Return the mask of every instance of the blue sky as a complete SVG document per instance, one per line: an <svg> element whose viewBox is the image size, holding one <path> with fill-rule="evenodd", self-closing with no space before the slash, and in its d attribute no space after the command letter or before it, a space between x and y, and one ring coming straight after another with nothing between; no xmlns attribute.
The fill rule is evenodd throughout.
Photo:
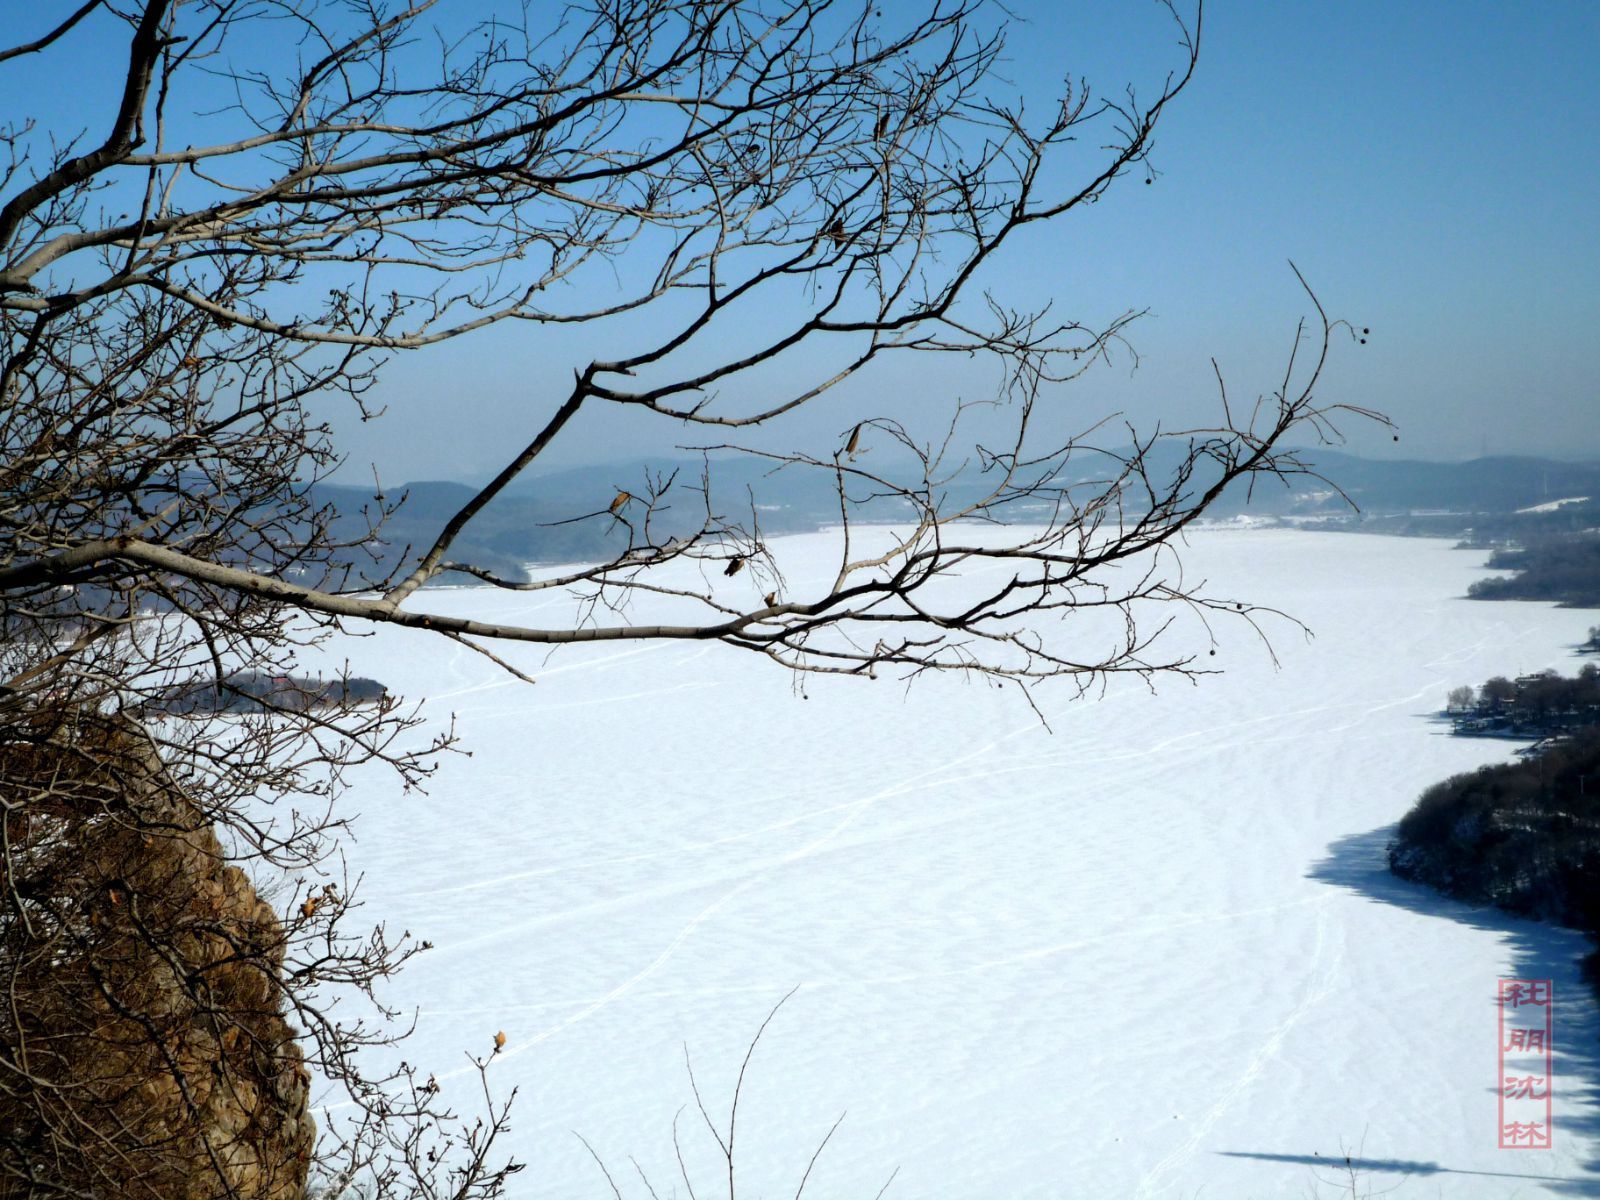
<svg viewBox="0 0 1600 1200"><path fill-rule="evenodd" d="M1136 339L1145 359L1136 377L1102 381L1131 410L1157 411L1193 390L1197 370L1212 353L1242 389L1253 391L1268 379L1301 302L1284 260L1293 258L1331 312L1374 329L1367 347L1346 347L1335 360L1326 393L1383 409L1402 426L1398 447L1376 430L1349 429L1353 447L1366 452L1465 458L1483 450L1592 456L1600 454L1600 409L1591 352L1600 311L1600 136L1596 133L1600 6L1585 4L1216 3L1208 6L1200 69L1160 135L1157 185L1128 189L1087 214L1067 236L1082 259L1071 286L1153 311ZM1031 46L1072 45L1074 17L1043 4L1031 16ZM1092 73L1114 79L1118 43ZM1042 76L1037 49L1026 60L1032 79Z"/></svg>
<svg viewBox="0 0 1600 1200"><path fill-rule="evenodd" d="M1600 3L1215 1L1207 6L1199 72L1159 130L1153 187L1130 177L1101 202L1019 242L985 280L1000 297L1021 305L1051 300L1061 314L1102 321L1128 309L1150 310L1131 335L1143 361L1100 368L1051 399L1063 429L1118 411L1141 428L1201 421L1214 412L1213 355L1237 397L1272 388L1306 301L1287 264L1294 259L1331 313L1372 329L1368 345L1339 348L1321 396L1382 409L1398 423L1402 437L1352 421L1348 450L1382 456L1465 459L1486 451L1600 459L1600 403L1592 360L1600 318L1600 104ZM369 478L374 461L385 480L486 476L564 394L580 349L498 330L391 362L378 392L390 415L366 426L335 415L353 478ZM1017 91L1046 105L1067 71L1105 92L1135 81L1146 94L1179 59L1170 23L1153 0L1097 0L1073 4L1015 0L1006 73ZM551 465L629 458L695 438L666 423L591 419L572 429L554 449ZM871 381L874 391L971 399L981 383L938 364ZM115 86L113 42L85 29L80 53L108 58L51 101L85 106ZM801 432L849 428L859 392L822 407ZM444 0L449 20L479 11L474 0ZM883 0L890 20L913 0ZM10 87L46 84L13 72Z"/></svg>
<svg viewBox="0 0 1600 1200"><path fill-rule="evenodd" d="M1467 459L1484 452L1600 458L1600 407L1592 353L1600 320L1600 120L1600 4L1352 3L1214 3L1207 6L1200 69L1159 133L1154 186L1128 181L1100 203L1033 237L995 267L990 285L1022 303L1047 298L1075 315L1107 317L1130 308L1151 310L1132 335L1142 363L1132 372L1126 360L1073 383L1060 400L1068 425L1117 410L1141 427L1203 419L1215 401L1209 358L1216 356L1235 394L1252 396L1274 384L1305 301L1287 263L1296 262L1331 312L1374 330L1367 346L1341 346L1322 395L1383 410L1398 423L1402 441L1360 421L1347 424L1348 450L1378 456ZM529 412L530 363L509 336L399 364L383 386L397 419L347 442L361 464L376 458L386 479L489 471L503 442L462 426L442 465L437 447L407 447L407 413L442 412L467 379L489 409ZM1137 80L1150 87L1176 58L1170 30L1154 3L1119 1L1088 4L1015 3L1008 72L1022 93L1047 98L1066 69L1104 90ZM550 458L555 465L633 456L686 436L668 427L592 420ZM907 371L903 386L919 391L937 383L934 371ZM816 419L845 428L849 416L829 411Z"/></svg>

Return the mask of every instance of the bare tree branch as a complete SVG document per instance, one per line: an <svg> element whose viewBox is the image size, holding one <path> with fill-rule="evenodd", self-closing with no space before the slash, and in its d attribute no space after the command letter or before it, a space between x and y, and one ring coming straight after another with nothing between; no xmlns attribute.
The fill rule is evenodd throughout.
<svg viewBox="0 0 1600 1200"><path fill-rule="evenodd" d="M423 787L454 731L414 744L418 715L374 683L303 667L335 631L396 625L433 632L532 679L501 645L672 639L720 642L795 671L863 676L959 672L1028 690L1053 679L1084 692L1114 675L1197 677L1209 647L1172 637L1177 613L1263 630L1283 615L1210 591L1182 569L1181 539L1228 490L1315 474L1290 441L1337 438L1340 418L1377 415L1320 396L1332 341L1347 331L1313 296L1279 382L1247 406L1217 378L1219 418L1192 429L1127 431L1107 416L1046 442L1039 409L1084 372L1126 353L1136 309L1094 320L1064 297L1030 311L986 291L1024 231L1057 226L1149 163L1159 122L1193 77L1203 22L1164 3L1177 42L1171 69L1152 90L1093 93L1081 79L1028 106L1002 81L1007 14L989 0L928 0L911 7L787 0L583 0L559 10L308 0L146 0L119 7L92 0L0 54L0 73L67 59L74 30L117 51L115 102L82 134L41 95L0 132L0 985L0 1187L69 1195L182 1194L172 1179L208 1176L205 1195L493 1198L515 1169L493 1150L509 1119L478 1058L477 1116L459 1117L414 1066L372 1073L370 1052L405 1035L381 987L424 943L358 924L337 799L348 771L383 762L405 787ZM435 525L386 541L410 510L378 488L358 512L323 490L340 459L324 414L335 401L371 419L384 358L516 323L563 367L525 382L525 428L504 430L504 466ZM699 473L663 471L542 512L539 527L599 548L535 579L472 544L487 515L592 413L614 407L660 423L662 443L710 429ZM722 482L741 462L828 497L839 529L829 578L791 581L753 488ZM994 397L916 426L862 396L912 355L982 360L999 380ZM452 577L571 601L548 627L430 613L428 584ZM851 407L832 443L780 442L780 419L834 399ZM742 1072L723 1136L730 1198ZM314 1129L311 1078L343 1116Z"/></svg>

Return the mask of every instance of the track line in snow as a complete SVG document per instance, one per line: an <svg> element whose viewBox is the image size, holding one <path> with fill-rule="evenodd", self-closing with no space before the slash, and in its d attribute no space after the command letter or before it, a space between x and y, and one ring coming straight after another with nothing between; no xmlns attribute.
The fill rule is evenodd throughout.
<svg viewBox="0 0 1600 1200"><path fill-rule="evenodd" d="M1324 905L1339 898L1336 894L1319 894L1296 900L1223 912L1176 917L1152 917L1137 927L1112 929L1100 934L1032 948L993 959L930 971L910 971L870 976L808 979L803 982L808 989L854 989L917 984L972 975L980 975L1018 965L1046 960L1102 943L1160 935L1182 929L1283 913L1289 909ZM423 1010L423 1015L455 1017L504 1013L508 1011L530 1012L588 1006L594 998L575 998L508 1007L464 1008L436 1008ZM754 986L722 986L664 989L641 994L641 998L706 997L743 994L753 991L771 991L767 985Z"/></svg>
<svg viewBox="0 0 1600 1200"><path fill-rule="evenodd" d="M1498 649L1499 641L1498 633L1493 632L1485 634L1476 641L1465 647L1447 651L1420 665L1426 670L1441 670L1461 666L1475 658L1493 643Z"/></svg>
<svg viewBox="0 0 1600 1200"><path fill-rule="evenodd" d="M666 858L677 858L720 848L805 824L860 804L860 799L851 799L821 808L808 810L769 824L708 840L672 846L665 849L558 863L446 887L417 891L411 894L417 897L435 897L503 888L507 884L600 867L621 865Z"/></svg>
<svg viewBox="0 0 1600 1200"><path fill-rule="evenodd" d="M661 850L560 863L444 887L412 892L414 897L436 897L502 888L508 884L593 868L692 855L796 827L838 813L861 808L881 800L990 777L1036 769L1031 765L955 776L945 779L935 777L997 748L999 744L1035 727L1031 725L1011 732L962 757L936 766L885 788L866 798L856 798L799 813L775 822L709 840L678 845ZM792 853L767 863L753 864L751 869L763 871L790 861ZM831 838L853 821L853 817L831 831L824 839Z"/></svg>
<svg viewBox="0 0 1600 1200"><path fill-rule="evenodd" d="M538 680L571 673L605 667L618 661L649 653L659 653L671 648L670 643L649 643L601 656L587 656L578 661L574 661L551 667L534 667L526 672ZM491 674L490 678L449 691L429 693L424 699L424 703L434 703L522 683L504 674ZM690 656L683 661L690 661L706 652L706 648L699 648L699 653ZM465 658L470 652L457 649L456 656Z"/></svg>
<svg viewBox="0 0 1600 1200"><path fill-rule="evenodd" d="M1288 1034L1298 1022L1330 992L1333 974L1344 956L1341 950L1332 961L1326 961L1328 936L1326 909L1318 907L1317 940L1313 961L1315 977L1310 980L1299 1002L1260 1044L1243 1072L1234 1079L1193 1127L1193 1131L1185 1141L1146 1172L1139 1182L1139 1197L1150 1197L1163 1186L1162 1180L1190 1159L1218 1121L1259 1077L1269 1061L1277 1056Z"/></svg>
<svg viewBox="0 0 1600 1200"><path fill-rule="evenodd" d="M910 972L833 981L813 981L813 987L830 982L838 986L865 987L922 983L934 980L985 973L1025 963L1036 962L1074 952L1104 942L1146 937L1197 926L1231 922L1246 918L1276 914L1298 907L1321 906L1338 897L1334 895L1320 894L1296 900L1244 909L1179 917L1154 917L1136 927L1113 929L1097 935L1073 939L963 966L932 971Z"/></svg>
<svg viewBox="0 0 1600 1200"><path fill-rule="evenodd" d="M899 793L923 776L913 777L862 799L849 806L851 810L831 829L807 844L757 869L691 918L649 964L567 1018L518 1043L515 1047L496 1056L495 1062L508 1060L532 1048L585 1019L622 996L668 961L680 946L717 911L760 881L774 869L814 855L857 820L875 803ZM1004 736L950 762L921 774L932 775L990 752L1014 734ZM477 1068L468 1066L440 1078L448 1078L469 1073Z"/></svg>
<svg viewBox="0 0 1600 1200"><path fill-rule="evenodd" d="M868 796L830 807L828 813L845 812L844 817L828 831L802 847L736 867L734 873L747 876L738 886L741 890L750 883L786 866L819 853L849 827L869 808L886 799L908 795L945 784L943 779L928 778L963 763L959 760L929 770L918 776L896 783ZM628 908L680 894L701 890L709 885L699 879L644 889L573 908L542 914L527 921L505 925L463 941L435 945L442 955L471 951L506 938L524 935L533 930L602 912ZM975 757L992 751L998 743L990 743L968 755Z"/></svg>
<svg viewBox="0 0 1600 1200"><path fill-rule="evenodd" d="M474 713L474 719L480 722L506 716L514 716L520 720L526 720L548 713L565 710L604 706L638 700L717 688L721 686L716 680L696 680L669 686L535 706L489 710Z"/></svg>
<svg viewBox="0 0 1600 1200"><path fill-rule="evenodd" d="M1204 744L1193 749L1204 754L1274 742L1301 740L1308 735L1299 729L1283 735L1251 735L1248 740L1221 742L1216 740L1220 735L1241 733L1255 726L1282 724L1291 720L1358 708L1359 712L1349 723L1336 727L1319 727L1317 733L1346 732L1370 717L1388 709L1415 702L1435 689L1430 686L1408 695L1389 699L1375 705L1359 701L1347 701L1313 706L1256 717L1208 724L1134 749L1088 757L1072 755L1070 751L1055 756L1040 756L1034 761L1039 767L1089 766L1148 759L1171 751L1187 742L1204 739Z"/></svg>
<svg viewBox="0 0 1600 1200"><path fill-rule="evenodd" d="M484 681L450 691L433 693L424 698L423 703L435 703L459 698L463 696L475 694L510 686L513 682L521 682L510 678L502 678Z"/></svg>
<svg viewBox="0 0 1600 1200"><path fill-rule="evenodd" d="M510 1049L498 1052L490 1062L490 1067L519 1056L591 1016L620 998L670 960L679 947L718 910L765 878L771 871L817 854L879 801L906 792L925 778L964 765L997 749L1001 744L1037 727L1032 720L970 751L851 803L846 813L833 828L804 845L765 864L759 865L745 878L702 909L685 924L650 963L568 1017L524 1039L519 1039ZM434 1075L441 1081L465 1076L478 1070L476 1063ZM353 1100L320 1107L325 1114L353 1106Z"/></svg>

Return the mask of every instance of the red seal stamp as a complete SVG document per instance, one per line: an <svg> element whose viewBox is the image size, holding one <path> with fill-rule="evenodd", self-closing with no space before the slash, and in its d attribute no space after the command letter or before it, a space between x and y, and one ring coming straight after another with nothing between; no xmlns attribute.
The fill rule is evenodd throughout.
<svg viewBox="0 0 1600 1200"><path fill-rule="evenodd" d="M1548 1149L1552 1143L1553 1041L1553 997L1551 980L1501 979L1498 990L1498 1088L1499 1146L1503 1149Z"/></svg>

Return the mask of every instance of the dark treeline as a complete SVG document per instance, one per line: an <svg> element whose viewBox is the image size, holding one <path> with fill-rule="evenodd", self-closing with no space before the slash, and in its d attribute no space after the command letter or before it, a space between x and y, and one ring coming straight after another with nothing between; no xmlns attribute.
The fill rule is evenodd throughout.
<svg viewBox="0 0 1600 1200"><path fill-rule="evenodd" d="M1462 547L1490 549L1525 546L1534 541L1594 533L1600 526L1600 501L1587 499L1583 501L1540 511L1525 511L1501 513L1478 513L1459 531ZM1453 531L1441 530L1446 536Z"/></svg>
<svg viewBox="0 0 1600 1200"><path fill-rule="evenodd" d="M1456 539L1462 549L1492 549L1508 546L1519 546L1536 539L1580 533L1600 527L1600 504L1588 502L1540 512L1432 511L1389 511L1365 508L1357 512L1330 508L1327 516L1319 520L1302 518L1297 522L1304 528L1341 532Z"/></svg>
<svg viewBox="0 0 1600 1200"><path fill-rule="evenodd" d="M1555 921L1584 931L1600 943L1600 727L1592 726L1525 759L1456 776L1428 788L1401 822L1388 854L1390 868L1397 876L1426 884L1446 894L1471 903L1492 904L1520 915ZM1584 961L1589 982L1600 990L1600 952L1598 948Z"/></svg>
<svg viewBox="0 0 1600 1200"><path fill-rule="evenodd" d="M1482 580L1470 585L1468 595L1475 599L1517 599L1551 601L1570 607L1600 607L1600 534L1588 532L1539 538L1517 548L1505 548L1494 551L1486 565L1492 569L1516 571L1513 577Z"/></svg>
<svg viewBox="0 0 1600 1200"><path fill-rule="evenodd" d="M1512 680L1501 676L1488 680L1480 688L1460 687L1448 693L1448 710L1458 734L1471 735L1493 734L1549 738L1600 723L1600 665L1588 663L1571 679L1550 670Z"/></svg>
<svg viewBox="0 0 1600 1200"><path fill-rule="evenodd" d="M229 674L220 682L213 681L176 692L150 707L160 714L190 714L198 712L235 712L260 711L268 706L296 711L379 702L387 697L387 688L377 681L362 677L349 677L326 680L287 675L273 675L253 670Z"/></svg>

